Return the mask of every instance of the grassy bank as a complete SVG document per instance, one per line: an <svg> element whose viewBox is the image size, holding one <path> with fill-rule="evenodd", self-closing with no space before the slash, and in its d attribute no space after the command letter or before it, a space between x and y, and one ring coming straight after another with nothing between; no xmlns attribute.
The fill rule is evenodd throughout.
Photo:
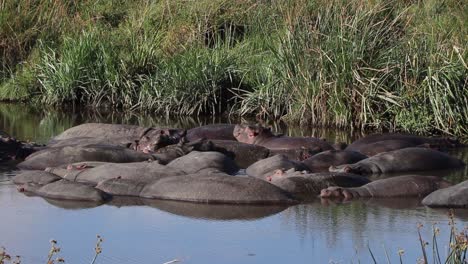
<svg viewBox="0 0 468 264"><path fill-rule="evenodd" d="M210 0L133 1L115 0L101 1L19 0L0 3L0 100L28 100L38 104L58 105L73 103L96 107L113 107L159 114L189 115L229 113L235 115L256 115L262 118L327 126L405 130L420 133L440 132L467 138L468 134L468 16L468 6L460 0L396 1L296 1Z"/></svg>

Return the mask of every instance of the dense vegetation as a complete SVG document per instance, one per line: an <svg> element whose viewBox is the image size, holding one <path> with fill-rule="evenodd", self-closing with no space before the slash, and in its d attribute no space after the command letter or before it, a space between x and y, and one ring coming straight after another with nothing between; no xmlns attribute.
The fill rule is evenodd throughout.
<svg viewBox="0 0 468 264"><path fill-rule="evenodd" d="M328 126L396 129L422 133L441 132L467 138L468 132L468 51L468 7L463 0L392 1L250 0L186 0L156 1L142 0L130 1L9 0L0 2L0 100L20 100L55 106L71 103L96 107L111 107L178 115L211 114L257 115L262 118Z"/></svg>

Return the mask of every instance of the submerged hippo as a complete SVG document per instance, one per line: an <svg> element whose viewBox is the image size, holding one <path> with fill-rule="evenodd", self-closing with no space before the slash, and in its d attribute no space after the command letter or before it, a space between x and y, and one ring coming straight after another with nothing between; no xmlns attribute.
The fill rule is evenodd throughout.
<svg viewBox="0 0 468 264"><path fill-rule="evenodd" d="M415 147L417 148L408 148L382 153L360 161L354 164L348 164L334 167L330 167L330 171L335 172L343 172L354 173L364 175L401 172L445 169L458 168L464 166L463 161L436 150Z"/></svg>
<svg viewBox="0 0 468 264"><path fill-rule="evenodd" d="M236 164L241 168L246 168L256 162L263 159L267 158L270 154L270 152L267 148L260 146L238 142L239 141L225 140L210 140L213 144L213 150L220 152L226 155L235 161Z"/></svg>
<svg viewBox="0 0 468 264"><path fill-rule="evenodd" d="M320 197L325 198L335 198L347 200L363 197L422 197L436 190L451 186L451 184L439 177L433 176L409 175L401 176L377 180L360 187L349 188L337 187L329 187L321 191Z"/></svg>
<svg viewBox="0 0 468 264"><path fill-rule="evenodd" d="M400 148L405 147L413 147L421 145L425 145L432 146L438 148L451 148L460 146L464 146L459 141L455 139L445 138L439 138L423 137L414 135L410 135L391 133L386 134L376 134L367 136L355 141L346 148L346 150L358 151L364 154L365 149L367 149L367 145L375 143L382 141L387 141L386 145L391 147L386 151L397 149L400 144Z"/></svg>
<svg viewBox="0 0 468 264"><path fill-rule="evenodd" d="M352 164L360 161L364 159L369 158L368 157L358 152L353 151L333 150L328 150L330 151L325 151L317 154L301 162L312 172L325 172L329 170L330 166L336 166L344 164Z"/></svg>
<svg viewBox="0 0 468 264"><path fill-rule="evenodd" d="M187 140L192 141L201 139L218 140L227 140L236 141L236 139L233 135L235 125L231 124L211 124L208 125L197 127L187 130L187 134L186 136Z"/></svg>
<svg viewBox="0 0 468 264"><path fill-rule="evenodd" d="M432 147L428 144L415 144L415 143L411 141L401 140L382 140L384 141L379 141L359 146L359 152L370 157L376 155L380 153L387 152L400 149L412 147L424 147L428 148Z"/></svg>
<svg viewBox="0 0 468 264"><path fill-rule="evenodd" d="M260 145L272 150L283 149L299 149L304 148L312 150L323 151L328 150L332 150L333 148L330 144L323 140L311 137L295 137L277 136L273 134L270 128L266 128L258 125L252 126L240 125L236 125L233 134L236 139L240 142L251 144Z"/></svg>
<svg viewBox="0 0 468 264"><path fill-rule="evenodd" d="M141 197L150 198L207 203L232 204L290 204L296 202L289 194L275 186L259 179L251 177L230 176L224 173L214 173L210 174L204 173L199 174L193 174L180 177L170 177L159 180L146 186L141 193Z"/></svg>
<svg viewBox="0 0 468 264"><path fill-rule="evenodd" d="M320 173L306 173L292 169L287 171L283 170L278 170L272 175L267 177L267 181L292 194L302 196L308 196L312 195L314 196L319 195L321 190L330 186L351 187L358 187L366 184L370 182L370 180L362 176L348 173L332 173L328 172Z"/></svg>
<svg viewBox="0 0 468 264"><path fill-rule="evenodd" d="M275 155L275 156L260 160L248 167L246 170L247 175L265 180L279 169L286 170L293 168L298 171L306 170L306 167L302 163L294 161L289 160L286 156L282 155Z"/></svg>
<svg viewBox="0 0 468 264"><path fill-rule="evenodd" d="M423 199L422 203L429 207L434 207L457 208L468 208L468 180L456 185L435 191L431 193Z"/></svg>
<svg viewBox="0 0 468 264"><path fill-rule="evenodd" d="M57 148L48 148L37 152L27 157L27 159L16 166L21 169L43 170L48 167L57 167L68 164L85 161L97 161L108 162L123 163L144 161L146 160L153 159L152 155L135 151L124 147L109 145L86 145L82 146L68 146Z"/></svg>

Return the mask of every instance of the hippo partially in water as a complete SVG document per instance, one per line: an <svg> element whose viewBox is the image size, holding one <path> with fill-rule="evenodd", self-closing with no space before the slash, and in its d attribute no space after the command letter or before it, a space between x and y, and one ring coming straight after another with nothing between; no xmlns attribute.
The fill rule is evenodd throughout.
<svg viewBox="0 0 468 264"><path fill-rule="evenodd" d="M369 156L377 154L381 152L389 151L409 147L424 146L444 149L445 148L452 148L454 147L465 146L455 139L445 138L422 137L422 136L400 134L392 133L386 134L376 134L367 136L355 141L346 148L346 150L358 151Z"/></svg>
<svg viewBox="0 0 468 264"><path fill-rule="evenodd" d="M430 207L458 208L468 208L468 180L447 188L446 188L435 191L431 193L423 199L422 203L427 206Z"/></svg>
<svg viewBox="0 0 468 264"><path fill-rule="evenodd" d="M306 167L302 163L294 161L289 160L286 156L282 155L275 155L275 156L260 160L248 167L246 170L247 175L265 180L268 178L266 177L273 175L278 169L287 170L293 168L298 171L306 170Z"/></svg>
<svg viewBox="0 0 468 264"><path fill-rule="evenodd" d="M266 128L258 125L253 126L249 125L236 125L233 134L236 139L240 142L251 144L259 145L267 148L272 150L291 149L299 149L304 148L314 150L318 152L328 150L332 150L333 148L330 144L323 140L311 137L295 137L277 136L273 134L270 128Z"/></svg>
<svg viewBox="0 0 468 264"><path fill-rule="evenodd" d="M234 124L212 124L193 128L187 130L186 140L192 141L201 139L218 140L227 140L236 141L236 139L233 135L233 133L235 126Z"/></svg>
<svg viewBox="0 0 468 264"><path fill-rule="evenodd" d="M465 165L463 161L436 150L415 147L417 148L406 148L379 154L360 161L354 164L348 164L329 168L330 172L346 172L364 175L402 172L417 171L432 170L449 169L462 167Z"/></svg>
<svg viewBox="0 0 468 264"><path fill-rule="evenodd" d="M335 198L349 200L361 197L423 197L430 193L439 189L451 186L451 184L439 177L433 176L409 175L401 176L377 180L360 187L349 188L337 187L329 187L321 191L320 197L325 198Z"/></svg>
<svg viewBox="0 0 468 264"><path fill-rule="evenodd" d="M312 172L325 172L329 170L330 166L336 166L344 164L352 164L360 161L364 159L369 158L368 157L358 152L353 151L333 150L328 150L330 151L325 151L317 154L301 162Z"/></svg>
<svg viewBox="0 0 468 264"><path fill-rule="evenodd" d="M366 184L370 182L370 180L362 176L348 173L332 173L328 172L316 173L308 173L301 171L296 171L293 169L288 170L278 170L272 175L266 178L267 181L292 194L300 196L315 196L319 194L321 190L330 186L351 187L358 187Z"/></svg>

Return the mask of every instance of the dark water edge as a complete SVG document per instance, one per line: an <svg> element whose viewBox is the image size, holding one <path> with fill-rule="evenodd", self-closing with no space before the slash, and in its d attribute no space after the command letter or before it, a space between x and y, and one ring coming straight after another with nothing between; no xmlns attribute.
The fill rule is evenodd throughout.
<svg viewBox="0 0 468 264"><path fill-rule="evenodd" d="M422 234L428 242L432 239L431 227L436 222L441 229L438 246L445 252L449 235L447 210L436 210L422 206L419 199L376 199L360 200L342 204L325 203L317 199L308 203L289 207L267 206L238 206L208 205L154 200L118 198L105 205L48 200L38 197L28 197L18 192L9 180L16 172L11 166L2 166L0 176L0 246L5 246L12 255L23 255L23 263L44 263L49 249L48 241L53 238L58 240L67 263L90 263L97 233L104 237L103 252L96 263L163 263L176 258L185 263L328 263L373 262L367 248L371 247L379 262L386 263L385 247L393 264L398 262L398 249L405 249L404 263L414 263L422 256L417 235L417 223L423 223ZM44 143L67 128L86 122L100 122L188 128L204 124L224 122L240 122L223 118L172 118L120 113L99 113L91 111L55 111L35 110L24 105L0 104L0 129L22 140L28 140ZM278 123L273 130L289 135L322 137L332 141L350 142L361 135L345 131L307 128L287 127ZM464 170L431 172L433 174L446 175L447 179L455 183L467 179L468 171ZM460 229L468 224L468 210L456 210L456 220ZM468 151L464 149L450 152L468 163Z"/></svg>

